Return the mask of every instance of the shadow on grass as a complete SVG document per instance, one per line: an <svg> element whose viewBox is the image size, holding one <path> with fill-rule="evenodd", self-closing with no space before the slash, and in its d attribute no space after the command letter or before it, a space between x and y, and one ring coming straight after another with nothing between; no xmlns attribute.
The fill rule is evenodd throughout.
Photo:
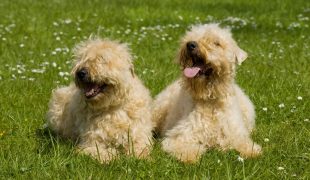
<svg viewBox="0 0 310 180"><path fill-rule="evenodd" d="M60 146L64 146L73 151L74 151L74 147L76 146L77 142L78 141L73 141L69 139L59 136L50 129L47 127L44 127L37 129L35 133L37 141L39 145L39 147L37 150L38 153L45 155L53 153L55 153L55 149L59 151Z"/></svg>

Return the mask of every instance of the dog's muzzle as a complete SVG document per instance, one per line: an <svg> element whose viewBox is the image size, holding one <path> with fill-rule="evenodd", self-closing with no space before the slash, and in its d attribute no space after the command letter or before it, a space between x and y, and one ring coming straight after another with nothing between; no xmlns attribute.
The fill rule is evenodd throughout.
<svg viewBox="0 0 310 180"><path fill-rule="evenodd" d="M183 70L183 74L188 78L192 78L197 77L203 75L203 77L207 77L211 75L213 73L213 69L210 63L206 63L206 61L200 51L198 43L195 41L190 41L186 43L186 49L188 58L187 61L191 61L191 66L185 66Z"/></svg>
<svg viewBox="0 0 310 180"><path fill-rule="evenodd" d="M194 50L198 47L197 43L195 41L191 41L186 44L188 51L190 51L190 52Z"/></svg>
<svg viewBox="0 0 310 180"><path fill-rule="evenodd" d="M201 57L201 55L199 46L197 42L195 41L188 41L186 44L186 52L188 57L190 58L194 61L198 60L196 59L201 59L200 55Z"/></svg>
<svg viewBox="0 0 310 180"><path fill-rule="evenodd" d="M101 93L106 89L107 85L106 83L102 82L96 82L92 81L90 75L89 71L85 68L82 68L76 72L76 81L77 85L82 91L87 99L90 99L96 96Z"/></svg>

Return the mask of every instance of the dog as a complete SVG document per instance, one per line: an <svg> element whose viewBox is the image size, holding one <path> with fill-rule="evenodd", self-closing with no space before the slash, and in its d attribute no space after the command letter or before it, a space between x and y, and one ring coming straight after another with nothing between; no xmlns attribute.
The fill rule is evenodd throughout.
<svg viewBox="0 0 310 180"><path fill-rule="evenodd" d="M155 99L153 105L152 121L156 124L156 131L163 137L162 146L163 150L171 154L182 161L192 163L198 160L203 153L208 149L215 147L225 150L233 148L240 152L243 157L254 157L260 155L262 151L260 146L251 140L250 135L255 125L255 113L253 104L236 83L234 79L235 75L236 64L241 64L247 57L247 53L241 49L233 39L229 29L220 28L218 24L194 25L191 30L187 32L181 43L181 47L177 57L177 59L183 71L182 77L177 80L161 92Z"/></svg>
<svg viewBox="0 0 310 180"><path fill-rule="evenodd" d="M69 86L60 88L53 91L47 115L47 124L50 129L61 137L68 138L78 142L77 151L91 156L103 163L107 163L118 156L120 153L125 154L132 155L139 158L146 158L150 152L152 143L152 130L154 125L151 120L151 105L152 99L148 90L134 73L132 61L132 57L127 46L124 44L109 40L104 40L97 38L93 38L79 44L74 48L74 57L75 61L72 73L74 80Z"/></svg>

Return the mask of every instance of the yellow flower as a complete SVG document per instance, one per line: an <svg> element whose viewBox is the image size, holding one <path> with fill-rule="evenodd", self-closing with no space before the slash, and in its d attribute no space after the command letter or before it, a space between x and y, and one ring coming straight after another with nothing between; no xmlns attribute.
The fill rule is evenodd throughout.
<svg viewBox="0 0 310 180"><path fill-rule="evenodd" d="M5 133L5 131L1 131L3 132L0 132L0 137L2 137Z"/></svg>

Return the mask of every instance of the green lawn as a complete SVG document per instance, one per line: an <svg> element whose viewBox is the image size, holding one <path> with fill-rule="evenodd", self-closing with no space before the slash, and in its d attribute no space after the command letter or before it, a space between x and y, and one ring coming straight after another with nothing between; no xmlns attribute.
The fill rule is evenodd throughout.
<svg viewBox="0 0 310 180"><path fill-rule="evenodd" d="M139 0L95 0L91 2L86 0L65 1L61 0L0 0L0 175L0 179L116 179L160 178L171 179L310 179L310 57L310 1L306 0L271 0L267 1L259 0L218 1L204 0L151 0L147 1ZM174 62L180 39L188 28L195 23L217 22L231 27L235 38L243 49L248 52L250 58L238 69L237 81L250 97L256 106L257 117L256 119L257 129L253 135L253 139L263 146L264 155L256 159L238 160L238 153L234 151L222 152L215 150L208 151L197 164L189 165L181 163L164 153L157 142L149 160L138 160L134 158L124 157L107 165L102 165L87 156L74 154L74 143L55 137L43 128L47 106L52 89L62 85L68 85L71 80L70 70L73 45L93 35L119 40L129 44L135 57L135 70L154 96L180 75L179 67Z"/></svg>

